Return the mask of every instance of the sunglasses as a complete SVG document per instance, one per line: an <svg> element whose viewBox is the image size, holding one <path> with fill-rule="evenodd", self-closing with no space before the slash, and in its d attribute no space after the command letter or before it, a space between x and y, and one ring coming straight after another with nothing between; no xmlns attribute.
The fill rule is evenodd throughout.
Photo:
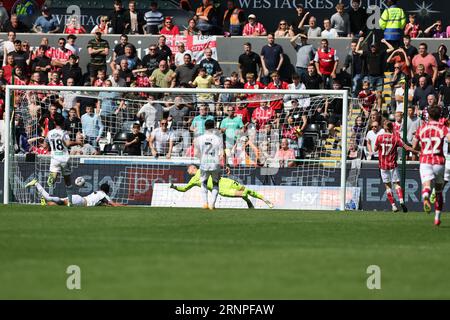
<svg viewBox="0 0 450 320"><path fill-rule="evenodd" d="M286 25L286 23L281 23L278 25Z"/></svg>

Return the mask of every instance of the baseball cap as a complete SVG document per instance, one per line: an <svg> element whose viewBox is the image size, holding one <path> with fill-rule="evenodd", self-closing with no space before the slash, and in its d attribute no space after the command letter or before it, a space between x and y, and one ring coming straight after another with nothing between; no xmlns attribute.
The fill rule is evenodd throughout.
<svg viewBox="0 0 450 320"><path fill-rule="evenodd" d="M250 18L255 19L256 19L256 16L254 14L250 14L248 17L248 19L252 19Z"/></svg>
<svg viewBox="0 0 450 320"><path fill-rule="evenodd" d="M164 20L167 21L172 21L172 17L168 16L167 17L166 16Z"/></svg>

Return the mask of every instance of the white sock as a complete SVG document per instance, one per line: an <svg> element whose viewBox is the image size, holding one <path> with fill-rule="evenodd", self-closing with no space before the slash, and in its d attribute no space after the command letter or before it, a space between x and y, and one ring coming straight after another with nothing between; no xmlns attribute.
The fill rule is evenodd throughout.
<svg viewBox="0 0 450 320"><path fill-rule="evenodd" d="M212 194L212 200L210 206L212 208L216 207L215 206L215 205L219 191L218 183L217 185L213 185Z"/></svg>
<svg viewBox="0 0 450 320"><path fill-rule="evenodd" d="M49 195L47 191L38 183L36 183L36 187L38 191L38 192L46 201L50 201L53 202L58 203L62 201L61 198L57 197L53 197Z"/></svg>
<svg viewBox="0 0 450 320"><path fill-rule="evenodd" d="M206 204L208 203L208 195L207 182L205 181L206 182L202 182L201 187L203 203Z"/></svg>
<svg viewBox="0 0 450 320"><path fill-rule="evenodd" d="M435 213L435 220L440 220L440 218L441 212L437 211Z"/></svg>

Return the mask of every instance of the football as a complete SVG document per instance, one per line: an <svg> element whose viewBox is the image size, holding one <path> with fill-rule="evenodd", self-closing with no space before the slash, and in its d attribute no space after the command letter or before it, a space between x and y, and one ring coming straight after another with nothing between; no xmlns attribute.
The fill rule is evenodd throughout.
<svg viewBox="0 0 450 320"><path fill-rule="evenodd" d="M79 187L80 187L84 186L85 182L85 179L84 178L80 176L81 177L77 177L75 180L75 185Z"/></svg>

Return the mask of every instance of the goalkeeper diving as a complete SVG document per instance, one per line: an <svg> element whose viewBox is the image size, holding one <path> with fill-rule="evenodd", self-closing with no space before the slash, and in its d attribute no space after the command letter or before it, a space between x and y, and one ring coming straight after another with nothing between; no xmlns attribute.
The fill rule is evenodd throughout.
<svg viewBox="0 0 450 320"><path fill-rule="evenodd" d="M242 198L247 204L249 208L255 208L249 198L249 196L259 199L263 201L271 208L273 208L273 204L269 200L265 199L263 195L244 186L233 179L221 177L219 180L219 195L226 197ZM194 187L201 187L201 170L195 165L190 165L187 170L189 175L193 176L185 186L177 186L173 184L170 185L170 188L174 189L180 192L185 192L189 190ZM210 192L213 188L213 182L211 176L207 182L207 187Z"/></svg>

